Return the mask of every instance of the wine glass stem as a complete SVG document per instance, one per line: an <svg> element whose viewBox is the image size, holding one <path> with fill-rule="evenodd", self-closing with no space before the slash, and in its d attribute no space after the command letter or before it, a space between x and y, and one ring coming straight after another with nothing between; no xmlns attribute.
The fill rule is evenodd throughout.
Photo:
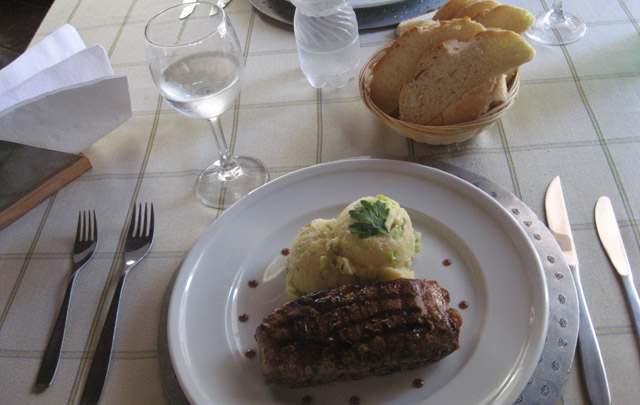
<svg viewBox="0 0 640 405"><path fill-rule="evenodd" d="M226 142L222 126L219 117L209 119L218 149L219 155L220 166L224 171L227 167L229 162L229 149Z"/></svg>
<svg viewBox="0 0 640 405"><path fill-rule="evenodd" d="M562 0L554 0L554 2L552 8L552 13L558 18L564 18L564 16Z"/></svg>

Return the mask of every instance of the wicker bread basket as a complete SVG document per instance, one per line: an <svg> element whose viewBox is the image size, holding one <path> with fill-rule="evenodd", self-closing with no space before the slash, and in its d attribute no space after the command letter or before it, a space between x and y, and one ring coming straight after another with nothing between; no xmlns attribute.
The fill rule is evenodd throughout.
<svg viewBox="0 0 640 405"><path fill-rule="evenodd" d="M400 135L410 138L418 142L434 145L443 145L464 142L479 134L492 125L504 114L509 110L516 100L520 85L518 71L508 85L508 92L506 101L490 110L476 120L453 125L436 126L422 125L402 121L385 113L377 107L371 99L370 86L373 76L372 71L374 66L385 54L392 43L389 43L381 48L372 55L362 68L359 78L360 94L366 106L388 126Z"/></svg>

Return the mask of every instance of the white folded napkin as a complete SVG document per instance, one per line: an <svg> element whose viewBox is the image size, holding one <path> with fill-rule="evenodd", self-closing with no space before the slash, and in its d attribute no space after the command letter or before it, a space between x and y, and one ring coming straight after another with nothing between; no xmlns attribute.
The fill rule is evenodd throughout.
<svg viewBox="0 0 640 405"><path fill-rule="evenodd" d="M78 52L86 47L75 28L68 24L66 24L60 28L24 53L7 66L0 71L0 94L23 82L38 72L51 66Z"/></svg>
<svg viewBox="0 0 640 405"><path fill-rule="evenodd" d="M114 75L105 50L100 44L86 48L74 27L67 24L31 48L0 72L0 139L33 146L73 153L79 153L129 119L132 114L127 76Z"/></svg>

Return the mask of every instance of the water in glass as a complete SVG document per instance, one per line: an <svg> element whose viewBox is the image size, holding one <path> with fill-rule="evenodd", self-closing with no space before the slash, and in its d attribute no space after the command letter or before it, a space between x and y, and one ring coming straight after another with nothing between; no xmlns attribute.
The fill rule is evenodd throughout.
<svg viewBox="0 0 640 405"><path fill-rule="evenodd" d="M175 62L164 70L158 83L158 88L172 106L183 114L193 117L206 119L219 116L232 105L240 92L241 84L241 64L234 55L221 52L204 52L188 56Z"/></svg>

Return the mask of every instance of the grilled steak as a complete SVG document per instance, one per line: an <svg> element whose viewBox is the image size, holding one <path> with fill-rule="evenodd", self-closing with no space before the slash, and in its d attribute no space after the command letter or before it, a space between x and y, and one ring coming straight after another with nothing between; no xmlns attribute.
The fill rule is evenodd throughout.
<svg viewBox="0 0 640 405"><path fill-rule="evenodd" d="M394 281L363 285L347 285L334 289L315 292L288 303L264 318L255 333L260 352L263 376L266 383L276 383L291 387L302 387L322 384L339 380L358 379L372 375L384 375L401 370L415 368L441 359L458 348L458 337L462 320L458 310L449 307L449 293L434 281L399 279Z"/></svg>

